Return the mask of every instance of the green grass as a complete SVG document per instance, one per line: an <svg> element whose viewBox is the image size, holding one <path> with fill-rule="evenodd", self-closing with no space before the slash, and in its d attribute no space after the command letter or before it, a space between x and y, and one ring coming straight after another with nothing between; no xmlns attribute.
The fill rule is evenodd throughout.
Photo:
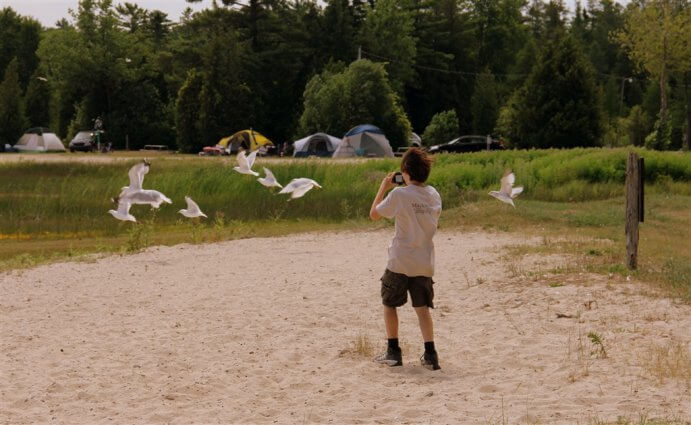
<svg viewBox="0 0 691 425"><path fill-rule="evenodd" d="M314 189L303 198L290 201L258 184L253 177L233 172L234 158L205 158L177 155L153 155L151 169L145 180L145 187L158 189L175 201L153 213L148 206L133 206L131 211L138 219L138 224L118 222L106 212L115 205L110 201L128 181L127 170L140 159L128 156L104 164L78 161L40 162L28 161L0 162L0 269L25 267L62 258L79 258L93 252L133 252L154 244L196 243L256 236L275 236L298 232L387 226L368 222L367 216L372 197L385 173L398 168L399 159L357 160L259 159L254 169L267 165L283 184L295 177L312 177L323 185L323 190ZM628 273L623 265L625 252L623 224L626 149L576 149L491 152L437 156L429 182L441 193L445 210L440 223L441 228L480 228L491 231L530 233L548 238L568 235L591 238L587 241L550 243L528 249L566 252L584 257L582 264L590 271L609 273ZM691 301L691 254L687 243L691 217L691 153L636 150L646 161L646 222L642 226L638 276L656 282L673 293ZM500 178L506 168L515 170L518 185L526 187L515 209L488 197L487 191L498 187ZM176 211L183 207L186 194L195 199L210 218L196 223L182 218Z"/></svg>

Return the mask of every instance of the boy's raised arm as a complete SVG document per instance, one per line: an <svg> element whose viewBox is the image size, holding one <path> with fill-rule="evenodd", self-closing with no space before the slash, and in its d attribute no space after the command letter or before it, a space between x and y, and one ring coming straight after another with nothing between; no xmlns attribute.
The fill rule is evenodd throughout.
<svg viewBox="0 0 691 425"><path fill-rule="evenodd" d="M376 195L371 206L370 213L370 218L375 221L378 220L382 217L378 212L376 208L382 201L387 191L397 185L393 181L393 176L396 172L391 172L383 179Z"/></svg>

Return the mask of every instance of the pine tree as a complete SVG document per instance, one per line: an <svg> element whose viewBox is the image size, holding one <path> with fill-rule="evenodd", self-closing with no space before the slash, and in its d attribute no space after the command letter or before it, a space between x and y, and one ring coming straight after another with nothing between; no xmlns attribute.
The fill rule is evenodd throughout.
<svg viewBox="0 0 691 425"><path fill-rule="evenodd" d="M15 57L9 64L5 70L3 82L0 85L0 146L7 144L15 144L25 129L26 123L22 102L22 93L20 84L18 68L19 68L18 60Z"/></svg>
<svg viewBox="0 0 691 425"><path fill-rule="evenodd" d="M564 36L547 44L539 60L525 84L511 103L516 110L512 113L502 112L506 116L510 116L513 121L508 127L512 133L506 135L514 146L525 148L566 148L599 145L602 132L602 116L599 97L591 65L570 36Z"/></svg>
<svg viewBox="0 0 691 425"><path fill-rule="evenodd" d="M472 126L474 134L483 135L489 135L493 131L499 114L498 93L494 76L487 68L484 72L477 76L471 102Z"/></svg>
<svg viewBox="0 0 691 425"><path fill-rule="evenodd" d="M175 118L177 134L177 145L180 150L184 152L192 152L197 151L203 146L198 126L199 112L200 103L199 99L203 81L199 73L193 69L189 73L185 82L181 88L177 98L175 113Z"/></svg>
<svg viewBox="0 0 691 425"><path fill-rule="evenodd" d="M29 127L49 127L50 117L50 111L51 91L48 82L38 74L35 73L28 85L24 101L25 113Z"/></svg>

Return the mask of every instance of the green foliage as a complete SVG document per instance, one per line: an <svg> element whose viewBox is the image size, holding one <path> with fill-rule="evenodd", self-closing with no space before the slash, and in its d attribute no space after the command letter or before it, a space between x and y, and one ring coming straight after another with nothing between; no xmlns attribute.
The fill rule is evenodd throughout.
<svg viewBox="0 0 691 425"><path fill-rule="evenodd" d="M511 144L518 147L555 147L568 148L580 146L595 146L599 144L602 130L598 93L595 86L593 73L590 65L574 41L567 35L548 44L525 84L518 92L509 105L515 110L502 112L501 123Z"/></svg>
<svg viewBox="0 0 691 425"><path fill-rule="evenodd" d="M625 7L610 0L590 0L570 18L562 1L487 0L469 1L442 0L286 2L254 0L242 7L237 1L203 2L208 8L198 12L187 11L177 23L171 22L163 11L143 9L133 1L79 0L73 9L71 23L63 19L53 28L43 29L35 19L23 17L10 8L0 9L0 78L11 60L17 57L19 81L30 122L49 126L64 138L102 115L108 140L121 149L128 138L131 149L146 144L173 145L175 139L186 139L184 150L194 151L242 128L254 127L279 144L304 135L307 115L309 127L339 135L355 124L369 121L384 128L394 145L404 145L411 127L421 134L438 111L456 110L459 115L459 134L498 132L519 147L618 145L626 143L629 123L636 128L635 144L642 145L640 133L645 126L648 134L659 117L666 123L648 145L678 150L686 129L689 58L686 34L691 10L676 0L634 2ZM350 74L338 82L330 63L352 64L361 45L364 57L380 64L395 96L393 101L369 96L371 79ZM195 122L197 134L177 135L176 112L181 89L192 69L201 77ZM639 103L647 115L647 127L642 114L619 120ZM600 90L602 111L590 102L592 90ZM366 94L354 100L341 95L355 87ZM575 49L561 42L564 38L575 38ZM47 84L39 85L35 76L47 77ZM307 102L308 95L320 98L320 102ZM381 104L394 105L384 113ZM316 119L319 114L333 118ZM592 66L594 73L582 71Z"/></svg>
<svg viewBox="0 0 691 425"><path fill-rule="evenodd" d="M474 134L485 135L491 134L495 126L499 113L499 95L496 85L495 78L489 70L486 70L476 77L475 84L471 101L472 129Z"/></svg>
<svg viewBox="0 0 691 425"><path fill-rule="evenodd" d="M433 116L431 121L422 136L423 143L427 146L447 142L459 136L459 131L458 118L455 110L448 110L450 111L441 112Z"/></svg>
<svg viewBox="0 0 691 425"><path fill-rule="evenodd" d="M35 73L28 85L24 100L25 114L27 121L29 127L50 127L50 106L52 94L48 82L39 78L45 78Z"/></svg>
<svg viewBox="0 0 691 425"><path fill-rule="evenodd" d="M630 111L626 121L626 129L630 144L637 146L643 146L645 142L645 137L652 130L650 117L646 113L640 105L635 105Z"/></svg>
<svg viewBox="0 0 691 425"><path fill-rule="evenodd" d="M177 135L177 146L183 152L190 152L199 151L202 146L202 133L198 129L199 109L200 100L199 96L203 82L201 76L193 69L188 75L187 79L181 89L177 98L175 114Z"/></svg>
<svg viewBox="0 0 691 425"><path fill-rule="evenodd" d="M0 86L0 144L4 149L4 144L15 144L26 128L26 121L22 101L22 91L20 86L18 69L19 67L18 61L15 59L10 62L5 71L4 78Z"/></svg>
<svg viewBox="0 0 691 425"><path fill-rule="evenodd" d="M312 78L307 85L304 95L305 102L304 111L300 119L300 130L303 135L321 131L326 133L339 135L356 125L370 123L380 127L385 133L394 148L406 145L410 132L410 124L389 84L384 66L367 60L361 60L352 63L345 71L335 73L328 70Z"/></svg>
<svg viewBox="0 0 691 425"><path fill-rule="evenodd" d="M330 222L365 217L378 184L386 173L399 167L400 159L385 159L353 161L287 159L282 161L257 159L256 169L268 165L282 184L296 177L309 177L319 182L324 188L311 190L305 197L288 202L285 196L275 194L258 184L254 178L233 172L231 163L195 157L154 159L150 173L146 176L146 186L160 190L173 200L174 205L162 205L155 218L156 227L173 225L181 218L177 211L185 206L184 196L192 196L209 217L214 217L222 228L228 221L277 220L314 220ZM517 175L517 184L526 188L519 199L539 201L582 201L623 197L627 149L596 149L507 151L437 156L428 182L440 191L446 209L455 207L470 199L484 199L488 190L497 188L504 170L510 167ZM0 234L42 234L46 232L71 234L124 235L131 223L119 224L106 212L114 206L110 200L127 182L127 171L132 163L119 161L107 164L75 162L36 163L30 162L0 163L0 177L6 192L0 199ZM691 196L691 153L646 151L638 149L638 153L646 159L646 181L659 186L664 193L678 193ZM572 214L569 219L573 225L607 224L622 220L617 214L600 216L591 211L586 214ZM141 224L150 222L149 206L133 205L131 211ZM542 209L549 221L549 202ZM210 218L206 225L215 225Z"/></svg>
<svg viewBox="0 0 691 425"><path fill-rule="evenodd" d="M9 7L0 9L0 75L4 75L7 67L13 59L17 59L17 67L19 75L20 85L23 92L26 88L30 77L38 67L39 62L36 52L39 42L42 29L40 24L32 18L22 17Z"/></svg>
<svg viewBox="0 0 691 425"><path fill-rule="evenodd" d="M385 65L392 87L396 93L403 94L404 86L412 80L414 76L413 65L415 61L416 51L415 40L413 36L413 19L409 9L409 1L391 0L378 0L375 7L369 7L359 35L362 48L374 55L375 60L390 61Z"/></svg>

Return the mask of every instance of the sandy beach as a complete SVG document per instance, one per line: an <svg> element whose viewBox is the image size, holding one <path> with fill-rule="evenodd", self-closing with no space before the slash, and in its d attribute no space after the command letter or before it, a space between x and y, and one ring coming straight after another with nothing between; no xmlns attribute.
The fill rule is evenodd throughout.
<svg viewBox="0 0 691 425"><path fill-rule="evenodd" d="M544 271L572 260L556 256L527 256L510 263L503 259L506 247L527 242L517 236L498 233L464 233L442 230L436 236L437 267L433 316L442 371L430 372L419 365L422 343L414 312L408 303L400 312L404 367L390 368L373 363L371 357L386 345L378 291L392 229L371 232L350 232L247 239L212 244L154 247L136 255L108 256L89 261L62 263L0 274L0 422L10 424L60 423L79 424L107 423L244 424L380 423L443 424L476 423L577 423L645 417L691 421L691 398L688 383L680 379L660 379L652 372L650 354L655 347L679 346L688 352L691 342L691 307L648 294L648 287L620 276L576 274L530 278L510 272L510 267ZM602 338L604 352L586 336L592 331ZM372 343L373 351L354 347L357 340Z"/></svg>

